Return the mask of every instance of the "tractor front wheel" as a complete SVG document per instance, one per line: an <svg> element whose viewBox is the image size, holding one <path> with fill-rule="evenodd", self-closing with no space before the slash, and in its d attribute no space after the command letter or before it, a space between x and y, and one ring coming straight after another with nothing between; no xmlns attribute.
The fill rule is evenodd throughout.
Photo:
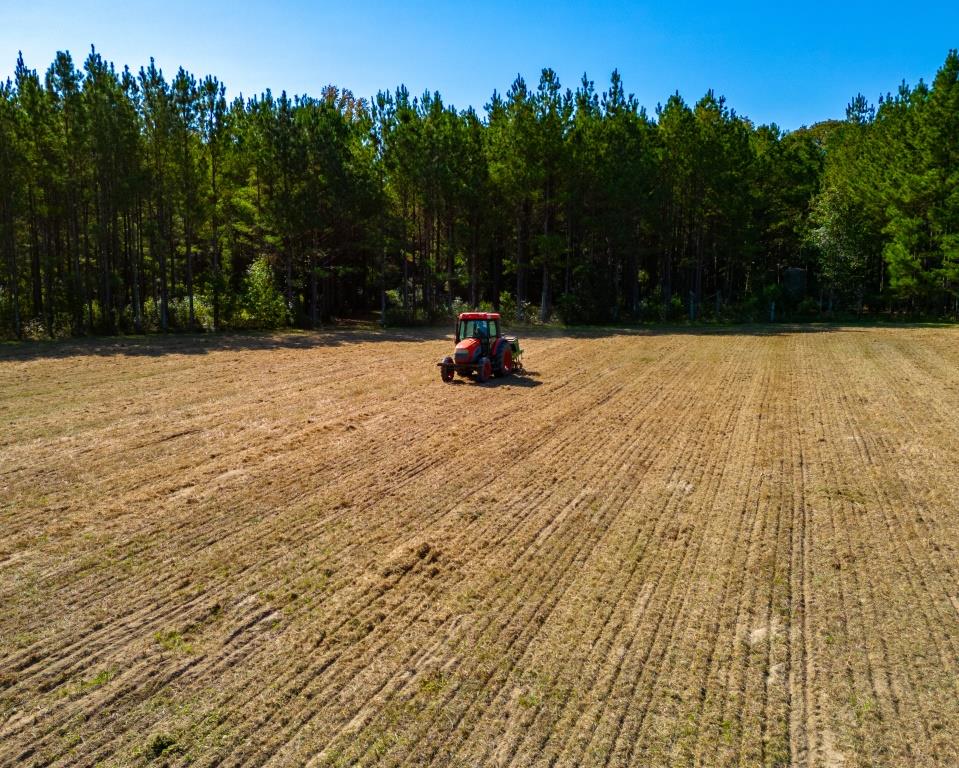
<svg viewBox="0 0 959 768"><path fill-rule="evenodd" d="M479 362L479 366L477 370L477 379L479 383L484 383L489 380L492 374L492 366L488 357L482 357Z"/></svg>
<svg viewBox="0 0 959 768"><path fill-rule="evenodd" d="M446 357L443 361L440 369L442 381L445 383L449 383L453 381L455 373L454 363L451 357Z"/></svg>
<svg viewBox="0 0 959 768"><path fill-rule="evenodd" d="M509 344L504 344L498 355L498 360L495 374L499 377L505 377L510 375L513 369L512 350Z"/></svg>

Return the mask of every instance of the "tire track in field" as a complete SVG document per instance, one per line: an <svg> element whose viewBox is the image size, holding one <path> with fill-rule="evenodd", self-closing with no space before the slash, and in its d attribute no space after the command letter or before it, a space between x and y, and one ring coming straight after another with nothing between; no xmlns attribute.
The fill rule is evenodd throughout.
<svg viewBox="0 0 959 768"><path fill-rule="evenodd" d="M745 577L760 559L758 548L764 543L764 537L756 534L757 525L765 536L767 525L759 515L761 491L772 482L769 468L763 465L759 470L759 482L755 490L755 502L750 487L757 460L767 454L764 419L752 417L747 450L742 452L750 457L750 462L740 476L740 487L733 496L742 499L734 536L729 541L733 551L728 555L729 565L722 595L721 608L714 623L714 633L706 675L702 681L698 706L693 715L700 726L698 737L691 751L693 764L712 765L721 749L731 756L735 754L732 744L738 742L741 751L745 732L741 719L737 716L735 723L726 719L730 691L737 695L746 678L748 655L755 644L768 647L764 669L768 682L770 662L769 654L776 639L777 630L768 601L758 628L752 618L756 592L748 590ZM777 371L767 371L761 383L761 392L756 398L759 415L765 411L770 390L782 384ZM730 681L738 668L739 682L735 685ZM720 626L721 616L725 616L724 626ZM714 692L707 685L711 679ZM749 512L755 503L755 514ZM773 564L779 559L774 554ZM767 693L764 688L763 702Z"/></svg>
<svg viewBox="0 0 959 768"><path fill-rule="evenodd" d="M821 675L815 713L820 729L813 747L813 765L832 765L845 760L845 755L865 752L866 744L862 731L847 721L841 724L836 717L837 704L852 701L861 682L861 671L837 656L835 649L852 647L856 626L848 583L849 569L842 566L849 563L848 542L843 530L847 522L841 498L834 498L830 489L834 488L838 473L836 457L829 447L824 432L827 426L832 430L837 417L827 406L825 395L834 384L825 377L828 371L820 367L812 374L819 379L812 385L810 395L816 406L815 413L820 419L814 451L814 464L827 483L824 495L823 534L820 538L824 546L820 558L820 590L831 604L823 607L823 626L819 626L820 636L815 646L814 656L817 663L828 665ZM845 737L853 740L852 744L847 743ZM830 585L830 590L824 589L826 583Z"/></svg>
<svg viewBox="0 0 959 768"><path fill-rule="evenodd" d="M850 725L848 730L866 730L858 739L862 743L888 745L891 737L888 733L876 738L870 731L883 729L883 705L889 708L886 717L896 719L901 707L889 703L890 695L912 699L912 704L904 711L920 713L915 725L922 733L923 739L936 753L929 724L947 703L944 699L941 706L931 707L926 703L928 695L920 696L896 692L898 687L892 685L891 670L901 670L908 682L906 689L911 692L921 689L920 679L913 673L914 662L894 662L889 656L888 646L883 642L878 653L868 652L870 641L875 635L884 636L884 630L869 633L862 629L865 654L852 654L851 669L862 669L869 685L852 683L854 690L866 688L872 696L854 699L855 715L859 722L858 729ZM870 481L870 486L861 499L873 499L877 502L880 516L892 537L902 530L908 531L912 525L901 520L883 489L882 477L875 474L873 468L883 455L868 450L867 445L881 442L881 433L863 434L858 425L869 422L868 418L854 415L851 404L855 399L841 386L841 396L829 402L836 412L835 420L851 432L853 459ZM927 629L927 637L933 640L941 663L955 665L954 655L950 662L937 638L940 616L931 616L926 601L937 591L926 583L922 573L935 573L937 569L931 561L920 564L907 535L901 546L895 548L895 555L901 566L897 569L905 578L901 583L911 591L908 606L919 609L919 614ZM870 555L879 542L868 545L854 541L851 534L865 529L855 525L847 509L863 508L859 498L839 497L837 505L845 519L842 532L850 552L856 552L852 561L841 563L842 574L851 572L854 594L872 594L872 579L860 579L860 570L870 562ZM872 655L880 656L882 685L873 670ZM832 487L842 489L841 471L834 469ZM913 750L907 738L900 747L908 756ZM877 612L873 625L884 612ZM878 604L875 597L866 606Z"/></svg>
<svg viewBox="0 0 959 768"><path fill-rule="evenodd" d="M809 560L812 547L812 526L806 500L807 476L809 470L803 444L805 425L801 418L797 396L791 409L790 454L793 477L791 500L791 556L789 600L790 622L787 648L789 740L790 764L799 768L808 768L810 763L811 741L817 731L810 700L814 676L811 630L813 615L813 598ZM799 366L799 374L809 375L810 345L804 336L799 351L803 359Z"/></svg>
<svg viewBox="0 0 959 768"><path fill-rule="evenodd" d="M504 685L508 684L508 679L506 682L505 680L503 685L506 686Z"/></svg>
<svg viewBox="0 0 959 768"><path fill-rule="evenodd" d="M434 535L430 534L430 538L434 537L432 536ZM442 538L442 535L439 536Z"/></svg>
<svg viewBox="0 0 959 768"><path fill-rule="evenodd" d="M681 608L690 595L688 589L680 594L679 605L666 631L662 633L662 620L658 625L649 653L655 650L657 639L661 650L657 656L647 655L630 693L629 703L638 696L643 696L643 702L638 708L639 716L630 717L634 707L627 705L619 720L612 745L613 752L606 760L607 765L627 765L632 762L642 736L655 733L655 724L646 725L651 714L655 720L661 719L655 716L654 704L662 693L665 683L672 680L670 676L677 658L669 653L671 641L679 624ZM702 539L693 554L692 573L696 571L703 548ZM761 391L768 389L768 373L762 377ZM746 538L750 546L760 538L754 534ZM670 674L663 674L659 669L659 664L668 664L667 670ZM653 744L647 742L641 745L647 752L653 749ZM754 529L759 523L759 518L755 517ZM691 553L683 552L684 560ZM667 759L665 755L659 755L658 759ZM654 674L649 669L657 670ZM649 756L644 752L644 758Z"/></svg>
<svg viewBox="0 0 959 768"><path fill-rule="evenodd" d="M618 492L608 496L607 504L612 505L627 506L635 496L640 487L638 483L632 484L628 482L623 482ZM635 463L650 466L654 465L654 460L641 457L637 459L627 456L620 462L624 466L629 463ZM612 605L611 610L602 626L606 627L612 614L612 609L618 606L622 590L620 593L610 601ZM503 706L507 703L501 694L498 699L494 699L488 710L495 710L497 706ZM480 763L485 762L487 754L471 757L472 762ZM484 739L480 737L482 741L490 742L494 738L492 734ZM615 532L612 522L607 539ZM623 522L624 515L620 515L614 522ZM624 591L628 585L629 579L620 588ZM503 744L498 744L497 749L501 751L505 749ZM557 667L567 668L557 659ZM552 680L547 680L544 686L548 687L552 684ZM683 425L681 422L677 427L677 433ZM645 478L645 473L637 479L641 480ZM596 637L589 642L595 645ZM672 444L672 441L664 441L664 444ZM638 563L634 561L633 572ZM531 646L527 651L527 655L532 651ZM541 707L538 713L546 712ZM519 661L526 661L525 657ZM508 681L504 683L504 688L508 683ZM645 450L645 444L641 447ZM618 474L623 474L621 470Z"/></svg>
<svg viewBox="0 0 959 768"><path fill-rule="evenodd" d="M541 538L542 536L542 529L541 531L537 533L537 537ZM578 437L582 437L581 435Z"/></svg>
<svg viewBox="0 0 959 768"><path fill-rule="evenodd" d="M644 611L629 610L630 615L622 617L611 636L603 642L601 653L596 647L616 613L622 611L619 605L635 606L638 600L644 608L654 590L654 585L643 581L643 573L638 570L640 559L655 541L647 536L638 556L624 554L619 560L633 564L601 626L600 633L589 641L592 651L588 657L581 660L580 669L588 662L600 662L601 657L617 646L623 649L617 653L619 660L614 669L613 676L607 683L601 683L602 678L596 678L601 669L585 674L579 671L577 678L594 680L594 688L603 685L594 695L600 702L608 696L622 661L629 652L627 639L636 636ZM560 759L575 734L584 730L588 733L593 726L586 727L581 723L588 710L577 711L576 705L567 705L560 717L543 728L544 734L533 744L519 751L531 756L541 755L540 760L552 766ZM716 427L723 435L734 410L730 408L725 421ZM559 744L552 744L554 732L565 733L566 737ZM707 472L710 481L717 477L716 472ZM530 742L532 731L527 730L525 742ZM692 508L680 514L688 516L695 512ZM576 722L575 727L568 721L573 717ZM715 405L708 408L708 412L713 412ZM641 532L636 538L642 538ZM727 452L731 441L726 446Z"/></svg>

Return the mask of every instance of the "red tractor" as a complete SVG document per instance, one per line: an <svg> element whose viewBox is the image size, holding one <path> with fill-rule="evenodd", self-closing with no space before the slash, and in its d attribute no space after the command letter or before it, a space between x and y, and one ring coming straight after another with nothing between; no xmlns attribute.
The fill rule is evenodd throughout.
<svg viewBox="0 0 959 768"><path fill-rule="evenodd" d="M499 313L469 312L459 315L456 327L454 355L445 357L439 364L442 380L447 383L452 382L455 375L467 376L475 371L478 382L483 383L493 376L504 377L523 369L520 359L522 352L517 338L501 335Z"/></svg>

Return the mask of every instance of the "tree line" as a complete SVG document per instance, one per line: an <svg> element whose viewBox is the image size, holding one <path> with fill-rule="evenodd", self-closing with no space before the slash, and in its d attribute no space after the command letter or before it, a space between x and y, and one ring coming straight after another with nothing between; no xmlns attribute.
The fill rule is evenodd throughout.
<svg viewBox="0 0 959 768"><path fill-rule="evenodd" d="M848 106L846 118L788 132L741 117L711 90L692 105L675 93L650 116L625 89L617 71L602 90L585 76L575 89L563 88L555 72L545 68L534 88L518 77L504 94L494 91L482 114L446 105L438 92L414 97L403 86L367 101L330 85L316 97L270 93L227 101L224 86L214 75L198 78L181 68L170 80L156 64L119 71L93 49L80 68L62 51L42 77L18 58L13 78L0 85L0 333L15 337L249 327L314 326L335 317L380 314L391 323L428 321L465 307L491 307L523 320L579 322L827 317L840 313L956 316L959 299L959 56L951 50L931 85L902 86L872 106L859 94Z"/></svg>

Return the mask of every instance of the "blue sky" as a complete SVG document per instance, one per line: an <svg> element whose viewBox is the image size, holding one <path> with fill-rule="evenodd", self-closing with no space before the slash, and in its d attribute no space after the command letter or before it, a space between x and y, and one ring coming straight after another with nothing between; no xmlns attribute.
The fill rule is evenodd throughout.
<svg viewBox="0 0 959 768"><path fill-rule="evenodd" d="M348 87L361 97L404 83L415 94L438 89L447 103L483 108L494 88L504 92L518 73L535 83L543 66L555 68L565 86L575 87L585 70L601 89L614 66L620 68L626 89L651 111L676 90L693 103L709 88L726 97L730 106L758 123L775 122L787 129L842 115L847 101L860 90L872 101L902 81L931 80L950 48L959 47L959 2L900 3L705 3L682 0L660 3L595 2L449 3L421 0L399 3L249 2L243 1L132 3L113 0L61 2L0 0L0 78L12 75L18 49L23 51L28 66L44 71L58 49L68 49L81 64L92 42L108 60L137 69L153 56L169 76L181 65L198 75L213 73L226 83L229 95L250 95L264 89L315 94L327 83Z"/></svg>

